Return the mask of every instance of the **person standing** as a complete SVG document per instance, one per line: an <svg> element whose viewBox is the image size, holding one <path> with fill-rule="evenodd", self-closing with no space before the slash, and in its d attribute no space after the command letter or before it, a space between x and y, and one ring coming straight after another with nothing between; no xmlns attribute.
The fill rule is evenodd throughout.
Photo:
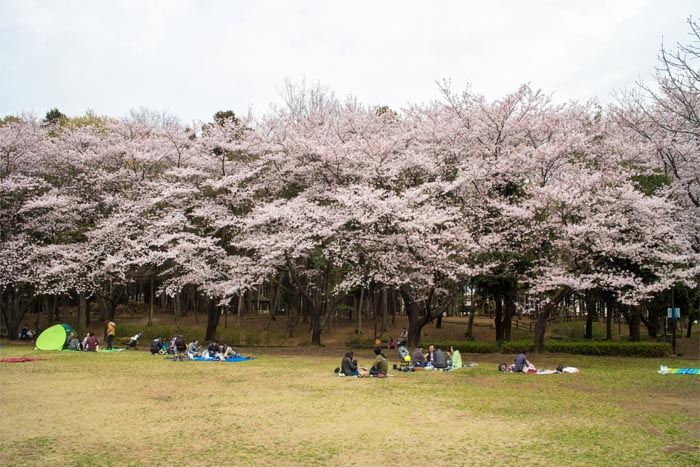
<svg viewBox="0 0 700 467"><path fill-rule="evenodd" d="M107 324L107 350L112 350L113 346L113 342L116 332L116 324L112 321L108 320L106 324Z"/></svg>

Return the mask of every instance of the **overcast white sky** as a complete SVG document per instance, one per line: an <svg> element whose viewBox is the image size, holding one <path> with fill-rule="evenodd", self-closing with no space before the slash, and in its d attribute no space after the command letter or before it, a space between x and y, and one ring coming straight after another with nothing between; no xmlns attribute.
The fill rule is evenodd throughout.
<svg viewBox="0 0 700 467"><path fill-rule="evenodd" d="M459 91L471 83L473 90L495 100L526 82L553 95L556 101L597 99L610 103L612 92L652 76L662 38L668 46L687 39L687 16L699 17L700 2L687 0L573 1L363 1L105 0L60 1L0 0L0 116L28 111L41 116L54 106L72 117L90 110L119 118L140 107L176 115L186 122L195 119L209 121L215 111L230 109L241 115L251 107L256 115L264 113L272 102L279 102L279 91L285 79L323 83L340 96L353 95L367 105L388 105L396 110L408 103L427 102L440 97L435 81L448 78Z"/></svg>

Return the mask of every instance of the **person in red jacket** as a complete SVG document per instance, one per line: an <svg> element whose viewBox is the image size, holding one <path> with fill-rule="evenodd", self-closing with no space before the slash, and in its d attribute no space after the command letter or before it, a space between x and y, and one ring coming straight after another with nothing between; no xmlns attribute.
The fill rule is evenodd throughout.
<svg viewBox="0 0 700 467"><path fill-rule="evenodd" d="M83 351L97 351L99 343L92 332L88 332L88 333L83 343Z"/></svg>

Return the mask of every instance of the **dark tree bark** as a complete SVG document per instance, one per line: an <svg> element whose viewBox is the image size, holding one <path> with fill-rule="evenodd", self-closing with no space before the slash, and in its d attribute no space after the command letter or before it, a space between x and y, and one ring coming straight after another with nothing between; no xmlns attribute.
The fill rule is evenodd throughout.
<svg viewBox="0 0 700 467"><path fill-rule="evenodd" d="M639 306L632 306L630 310L630 337L632 341L639 342L640 340L640 326L641 322Z"/></svg>
<svg viewBox="0 0 700 467"><path fill-rule="evenodd" d="M85 292L80 292L78 298L79 302L77 315L76 322L76 329L79 330L82 324L82 317L86 317L88 312L86 296Z"/></svg>
<svg viewBox="0 0 700 467"><path fill-rule="evenodd" d="M513 279L509 285L507 293L505 296L505 311L503 321L503 337L505 341L511 341L512 325L512 319L516 312L517 286L517 280Z"/></svg>
<svg viewBox="0 0 700 467"><path fill-rule="evenodd" d="M586 293L585 303L587 315L586 314L585 335L585 339L593 339L593 324L595 312L595 300L591 292Z"/></svg>
<svg viewBox="0 0 700 467"><path fill-rule="evenodd" d="M504 336L503 319L503 296L499 293L494 294L495 310L495 319L496 341L502 341Z"/></svg>
<svg viewBox="0 0 700 467"><path fill-rule="evenodd" d="M211 341L216 340L216 334L219 321L221 313L214 300L208 298L206 299L207 311L207 323L205 339L207 341Z"/></svg>
<svg viewBox="0 0 700 467"><path fill-rule="evenodd" d="M450 295L439 307L433 307L432 304L435 290L431 289L428 293L427 297L419 299L413 297L410 290L406 287L401 287L400 292L403 299L406 310L409 323L407 331L407 345L412 348L419 343L423 327L433 320L442 315L449 307L453 302L455 298L454 294Z"/></svg>
<svg viewBox="0 0 700 467"><path fill-rule="evenodd" d="M606 340L612 340L612 320L614 308L614 300L610 295L606 300Z"/></svg>
<svg viewBox="0 0 700 467"><path fill-rule="evenodd" d="M536 352L540 353L544 352L544 346L547 321L551 316L553 312L561 301L570 295L574 291L569 286L565 286L556 294L554 298L547 303L540 309L536 313L534 344Z"/></svg>
<svg viewBox="0 0 700 467"><path fill-rule="evenodd" d="M12 340L17 340L21 323L30 307L34 304L35 298L30 292L12 285L0 289L0 313L7 329L8 333L8 337ZM34 336L35 339L39 336Z"/></svg>

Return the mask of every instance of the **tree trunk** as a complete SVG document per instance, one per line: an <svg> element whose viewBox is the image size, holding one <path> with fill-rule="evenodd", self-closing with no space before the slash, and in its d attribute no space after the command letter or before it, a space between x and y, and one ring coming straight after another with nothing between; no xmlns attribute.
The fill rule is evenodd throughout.
<svg viewBox="0 0 700 467"><path fill-rule="evenodd" d="M216 340L216 334L220 316L221 314L219 309L216 305L214 300L210 299L207 299L207 323L205 339L207 341L212 341Z"/></svg>
<svg viewBox="0 0 700 467"><path fill-rule="evenodd" d="M149 284L149 309L147 326L152 326L154 318L155 298L155 274L151 274Z"/></svg>
<svg viewBox="0 0 700 467"><path fill-rule="evenodd" d="M322 331L321 316L321 311L318 306L311 303L309 303L310 312L311 318L311 345L321 346L321 335Z"/></svg>
<svg viewBox="0 0 700 467"><path fill-rule="evenodd" d="M539 304L536 314L534 344L536 352L540 353L544 352L544 347L547 321L555 309L561 301L570 295L574 291L568 286L564 286L551 301L547 303L540 309Z"/></svg>
<svg viewBox="0 0 700 467"><path fill-rule="evenodd" d="M403 299L406 312L408 318L407 341L407 346L414 347L420 342L421 334L423 327L428 324L431 320L435 319L447 310L454 300L454 295L448 299L439 307L435 309L430 308L434 293L434 290L429 291L426 299L422 300L417 300L412 297L410 291L401 287L400 292ZM420 312L421 308L426 312L421 319Z"/></svg>
<svg viewBox="0 0 700 467"><path fill-rule="evenodd" d="M614 307L614 301L612 297L608 297L606 301L606 340L612 340L612 319Z"/></svg>
<svg viewBox="0 0 700 467"><path fill-rule="evenodd" d="M358 308L357 313L358 319L358 323L357 332L358 336L362 334L362 320L364 301L364 286L360 291L360 295Z"/></svg>
<svg viewBox="0 0 700 467"><path fill-rule="evenodd" d="M419 322L419 304L411 300L407 300L404 296L405 305L409 323L407 331L407 346L412 348L418 345L420 342L422 327Z"/></svg>
<svg viewBox="0 0 700 467"><path fill-rule="evenodd" d="M630 312L630 318L631 316L630 325L630 337L632 341L636 342L640 342L640 326L641 322L640 317L640 311L639 306L632 306Z"/></svg>
<svg viewBox="0 0 700 467"><path fill-rule="evenodd" d="M595 301L592 296L591 292L586 292L585 305L587 314L586 317L585 332L584 339L593 339L593 320L595 312Z"/></svg>
<svg viewBox="0 0 700 467"><path fill-rule="evenodd" d="M517 286L517 281L514 279L510 281L508 290L505 296L505 312L503 322L503 336L504 340L509 342L511 341L512 325L512 319L516 312Z"/></svg>
<svg viewBox="0 0 700 467"><path fill-rule="evenodd" d="M85 323L85 329L87 330L90 328L91 324L90 304L86 299L86 304Z"/></svg>
<svg viewBox="0 0 700 467"><path fill-rule="evenodd" d="M0 311L7 330L9 339L13 340L17 340L21 323L25 316L29 308L34 302L34 296L25 295L14 286L10 286L2 289L2 294L0 294ZM34 335L34 341L38 337Z"/></svg>
<svg viewBox="0 0 700 467"><path fill-rule="evenodd" d="M80 330L82 323L82 317L87 315L87 304L86 295L84 291L79 293L79 302L77 314L76 325L76 330Z"/></svg>
<svg viewBox="0 0 700 467"><path fill-rule="evenodd" d="M476 313L476 307L474 307L469 316L467 332L465 333L465 337L469 340L473 340L473 324Z"/></svg>
<svg viewBox="0 0 700 467"><path fill-rule="evenodd" d="M43 295L41 298L41 302L43 310L47 317L47 327L50 327L55 324L54 303L53 296Z"/></svg>
<svg viewBox="0 0 700 467"><path fill-rule="evenodd" d="M181 307L180 296L180 292L176 293L174 297L172 297L172 308L174 319L175 326L179 329L179 324L178 319L180 316Z"/></svg>
<svg viewBox="0 0 700 467"><path fill-rule="evenodd" d="M237 326L240 327L241 325L241 314L245 303L244 296L244 292L240 291L238 295L237 317Z"/></svg>
<svg viewBox="0 0 700 467"><path fill-rule="evenodd" d="M382 293L382 333L385 333L388 329L388 291L385 285L384 287L383 285L381 295Z"/></svg>
<svg viewBox="0 0 700 467"><path fill-rule="evenodd" d="M535 348L536 352L540 353L544 352L544 345L546 330L546 326L549 313L547 304L540 310L539 310L536 316L535 331Z"/></svg>
<svg viewBox="0 0 700 467"><path fill-rule="evenodd" d="M298 291L295 289L292 295L290 303L288 309L288 313L286 331L286 337L290 338L294 337L295 333L295 327L297 323L299 312L298 314L298 309L300 302L300 297Z"/></svg>
<svg viewBox="0 0 700 467"><path fill-rule="evenodd" d="M496 337L496 341L501 342L504 336L503 323L503 303L502 296L499 294L494 295L495 307L495 317Z"/></svg>

